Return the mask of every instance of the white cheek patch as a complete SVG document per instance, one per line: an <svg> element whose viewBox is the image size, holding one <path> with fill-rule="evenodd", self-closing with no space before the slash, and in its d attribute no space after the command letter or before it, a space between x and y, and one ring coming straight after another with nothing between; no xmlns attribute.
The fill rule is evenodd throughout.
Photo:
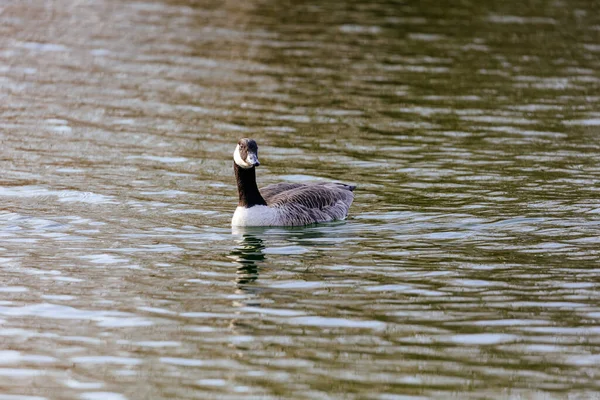
<svg viewBox="0 0 600 400"><path fill-rule="evenodd" d="M233 155L235 163L242 168L247 169L252 167L252 164L248 163L244 160L241 158L239 145L237 145Z"/></svg>

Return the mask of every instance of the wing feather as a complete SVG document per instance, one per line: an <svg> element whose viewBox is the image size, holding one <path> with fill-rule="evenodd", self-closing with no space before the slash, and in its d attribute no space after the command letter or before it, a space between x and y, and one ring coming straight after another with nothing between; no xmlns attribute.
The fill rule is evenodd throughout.
<svg viewBox="0 0 600 400"><path fill-rule="evenodd" d="M306 184L296 183L278 183L276 184L272 184L264 187L260 189L260 193L267 203L269 203L270 199L275 196L285 191L286 191L303 186Z"/></svg>
<svg viewBox="0 0 600 400"><path fill-rule="evenodd" d="M281 183L283 184L269 185L260 191L269 207L279 209L283 225L303 225L318 222L323 222L346 218L348 210L354 199L353 186L335 183L300 184L296 183Z"/></svg>

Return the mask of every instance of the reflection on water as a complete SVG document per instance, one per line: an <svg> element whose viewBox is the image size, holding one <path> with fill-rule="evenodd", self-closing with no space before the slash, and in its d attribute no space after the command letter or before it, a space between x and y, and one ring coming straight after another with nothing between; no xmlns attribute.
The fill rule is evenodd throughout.
<svg viewBox="0 0 600 400"><path fill-rule="evenodd" d="M232 233L237 239L238 245L231 251L229 258L238 264L236 282L239 289L247 293L255 293L261 285L248 285L257 282L261 266L267 258L267 254L274 256L296 256L311 257L310 253L318 253L326 246L334 246L346 240L335 235L347 234L351 231L344 221L301 227L232 227ZM266 242L272 244L267 247Z"/></svg>
<svg viewBox="0 0 600 400"><path fill-rule="evenodd" d="M230 258L240 265L237 269L236 285L242 290L245 290L245 285L253 282L258 279L260 263L265 260L263 240L250 234L245 234L239 242L239 245L231 253Z"/></svg>
<svg viewBox="0 0 600 400"><path fill-rule="evenodd" d="M432 398L593 398L599 388L599 196L600 162L597 134L600 118L600 22L595 4L586 0L524 2L337 2L333 1L209 3L173 0L124 2L58 0L0 3L0 169L0 399L47 399ZM235 142L246 135L262 143L260 186L276 182L334 180L357 183L356 198L347 221L294 229L268 228L231 232L230 221L236 202L231 155Z"/></svg>

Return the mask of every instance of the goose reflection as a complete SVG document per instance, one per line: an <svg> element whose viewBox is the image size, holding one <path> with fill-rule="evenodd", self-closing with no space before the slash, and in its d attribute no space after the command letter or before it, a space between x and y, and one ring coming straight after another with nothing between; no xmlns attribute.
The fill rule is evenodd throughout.
<svg viewBox="0 0 600 400"><path fill-rule="evenodd" d="M247 286L257 280L259 275L259 264L265 260L265 256L264 252L265 246L262 239L252 234L243 234L242 239L238 241L238 246L231 251L229 258L233 260L238 265L236 273L236 284L239 289L245 292L253 292L253 290Z"/></svg>
<svg viewBox="0 0 600 400"><path fill-rule="evenodd" d="M328 247L338 245L347 238L348 231L344 231L345 235L338 232L337 228L344 226L341 222L307 228L236 228L231 232L242 239L237 239L237 246L231 251L229 256L238 266L236 273L236 281L237 287L245 292L257 292L260 288L250 285L258 279L260 266L266 259L266 254L285 256L296 255L312 252L326 252ZM263 238L269 242L269 249L265 244Z"/></svg>
<svg viewBox="0 0 600 400"><path fill-rule="evenodd" d="M331 224L298 228L238 228L231 231L236 238L236 245L229 253L228 257L237 266L235 279L236 295L233 303L235 307L261 307L266 298L269 304L280 301L280 296L286 292L274 290L268 284L273 279L277 280L277 276L267 278L267 284L261 285L257 283L263 264L268 262L268 266L283 265L291 268L299 266L303 268L312 266L313 255L326 253L333 246L339 246L351 237L350 229L342 223ZM259 318L235 318L230 322L230 327L234 332L247 334L254 332ZM289 258L297 258L301 263L295 263ZM278 269L270 271L276 273Z"/></svg>

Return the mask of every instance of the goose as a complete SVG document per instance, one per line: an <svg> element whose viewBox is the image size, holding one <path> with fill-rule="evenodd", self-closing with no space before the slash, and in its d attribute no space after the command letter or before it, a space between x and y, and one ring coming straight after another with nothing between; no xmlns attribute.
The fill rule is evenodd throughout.
<svg viewBox="0 0 600 400"><path fill-rule="evenodd" d="M269 185L259 190L256 181L256 169L260 164L258 158L258 147L255 140L248 138L241 138L238 143L233 154L234 161L233 166L236 179L239 198L239 202L232 219L232 226L299 226L323 222L345 219L354 198L354 190L356 186L333 182L305 184L301 183L280 183Z"/></svg>

